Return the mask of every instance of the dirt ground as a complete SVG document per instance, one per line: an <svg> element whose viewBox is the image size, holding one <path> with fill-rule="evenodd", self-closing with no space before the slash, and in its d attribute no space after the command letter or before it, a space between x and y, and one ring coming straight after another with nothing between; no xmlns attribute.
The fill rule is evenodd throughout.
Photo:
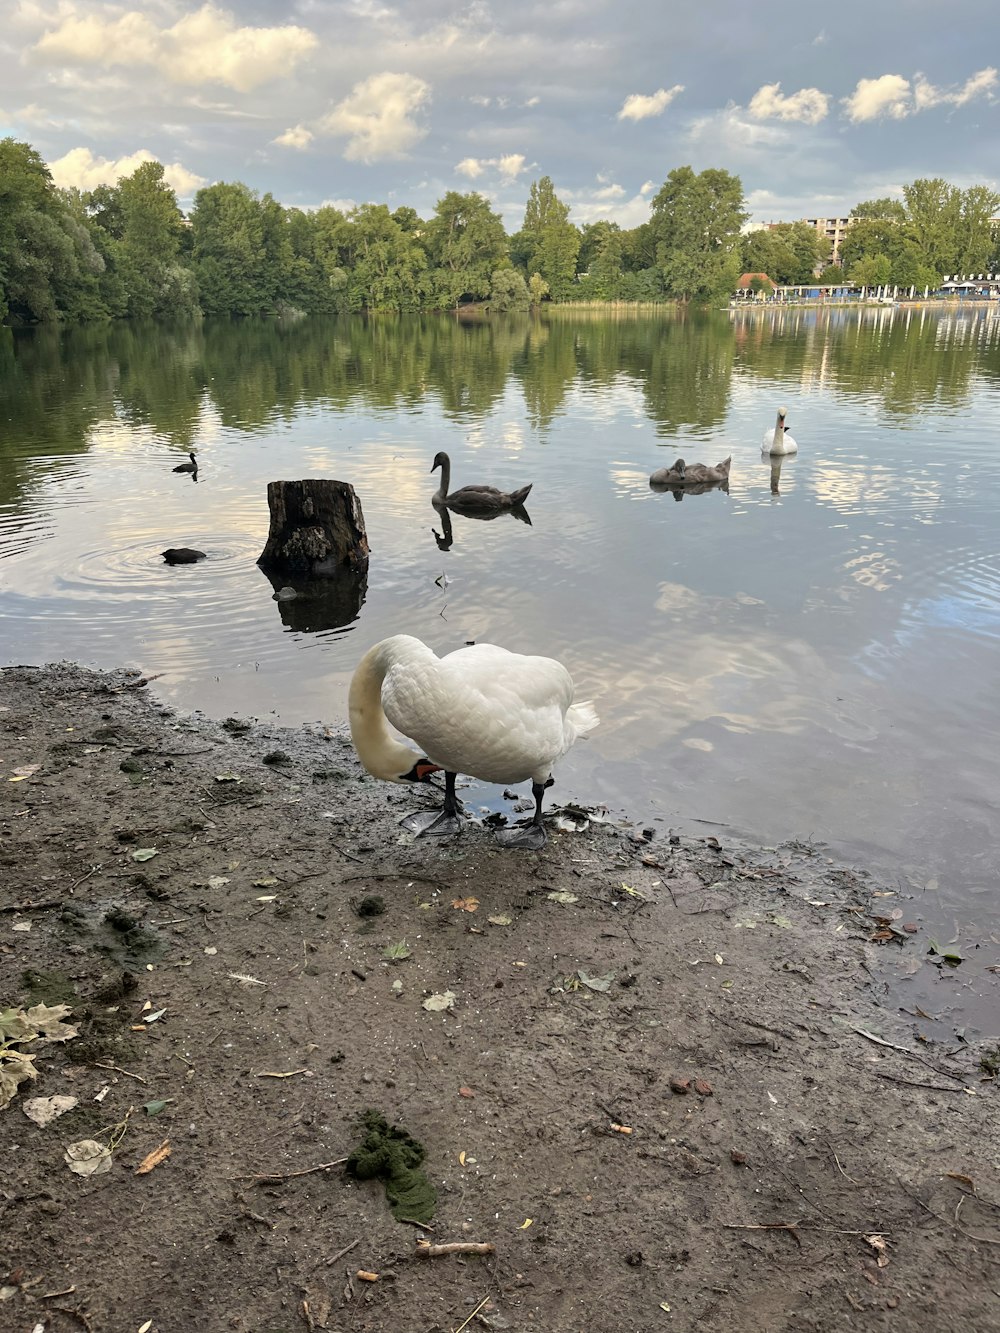
<svg viewBox="0 0 1000 1333"><path fill-rule="evenodd" d="M651 838L617 819L551 835L543 853L502 852L477 822L451 846L402 834L399 817L431 796L364 778L343 728L295 730L171 714L140 676L61 666L0 671L0 1008L67 1002L77 1037L36 1049L37 1074L0 1114L0 1329L18 1333L213 1333L217 1330L442 1333L481 1329L585 1333L744 1329L753 1333L1000 1328L1000 1132L995 1047L939 1043L890 999L879 975L886 948L921 948L906 899L805 843L766 849L673 837L661 822ZM417 1138L437 1201L432 1224L394 1219L381 1182L357 1180L344 1168L368 1108ZM83 1138L114 1147L110 1171L81 1178L64 1164L65 1146ZM76 1096L79 1105L43 1128L23 1114L29 1097ZM422 1254L419 1242L490 1244L492 1253ZM135 1169L166 1140L170 1154L142 1175ZM453 1008L430 1010L423 1001L450 992Z"/></svg>

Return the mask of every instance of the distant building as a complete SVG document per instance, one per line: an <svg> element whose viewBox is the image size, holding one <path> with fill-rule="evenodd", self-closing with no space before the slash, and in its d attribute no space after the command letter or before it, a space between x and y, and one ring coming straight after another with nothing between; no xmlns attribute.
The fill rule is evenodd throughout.
<svg viewBox="0 0 1000 1333"><path fill-rule="evenodd" d="M745 273L740 276L736 286L736 294L746 299L762 298L773 294L776 289L776 284L766 273Z"/></svg>
<svg viewBox="0 0 1000 1333"><path fill-rule="evenodd" d="M831 242L832 250L830 263L835 264L840 264L840 248L847 230L854 219L848 217L817 217L801 219Z"/></svg>

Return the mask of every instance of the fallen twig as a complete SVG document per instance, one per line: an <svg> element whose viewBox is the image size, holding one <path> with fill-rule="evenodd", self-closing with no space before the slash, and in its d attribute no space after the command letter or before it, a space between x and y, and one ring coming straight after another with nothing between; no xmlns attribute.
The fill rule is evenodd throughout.
<svg viewBox="0 0 1000 1333"><path fill-rule="evenodd" d="M134 1079L145 1085L149 1082L140 1075L113 1065L94 1063L92 1067L115 1072Z"/></svg>
<svg viewBox="0 0 1000 1333"><path fill-rule="evenodd" d="M801 1249L801 1240L798 1234L799 1223L772 1223L770 1224L722 1224L725 1229L768 1230L782 1230L790 1233Z"/></svg>
<svg viewBox="0 0 1000 1333"><path fill-rule="evenodd" d="M356 1239L325 1261L328 1266L333 1264L343 1257L360 1243L360 1239Z"/></svg>
<svg viewBox="0 0 1000 1333"><path fill-rule="evenodd" d="M434 1257L449 1254L461 1253L476 1254L487 1254L495 1252L495 1247L492 1243L456 1242L437 1244L418 1239L416 1243L416 1252L423 1257Z"/></svg>
<svg viewBox="0 0 1000 1333"><path fill-rule="evenodd" d="M45 910L63 905L61 899L51 899L38 902L28 902L0 905L0 913L12 913Z"/></svg>
<svg viewBox="0 0 1000 1333"><path fill-rule="evenodd" d="M965 1088L961 1086L957 1087L910 1080L876 1070L871 1071L876 1077L913 1087L919 1087L943 1092L956 1093L960 1094L965 1092Z"/></svg>
<svg viewBox="0 0 1000 1333"><path fill-rule="evenodd" d="M458 1327L454 1333L463 1333L463 1331L487 1304L489 1303L490 1297L488 1296L481 1301L464 1321Z"/></svg>
<svg viewBox="0 0 1000 1333"><path fill-rule="evenodd" d="M234 1179L249 1180L255 1183L259 1183L267 1181L280 1181L331 1169L345 1164L349 1158L346 1157L301 1170L284 1173L266 1174L233 1177Z"/></svg>

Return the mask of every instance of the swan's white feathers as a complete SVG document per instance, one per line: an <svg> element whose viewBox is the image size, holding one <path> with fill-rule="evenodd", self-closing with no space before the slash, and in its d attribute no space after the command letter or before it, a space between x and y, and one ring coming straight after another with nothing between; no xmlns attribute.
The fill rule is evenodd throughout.
<svg viewBox="0 0 1000 1333"><path fill-rule="evenodd" d="M786 408L779 408L775 425L773 430L765 431L762 442L762 453L773 455L783 455L795 453L799 450L794 438L788 433L784 423L786 412Z"/></svg>
<svg viewBox="0 0 1000 1333"><path fill-rule="evenodd" d="M440 659L418 639L402 635L386 640L375 649L384 673L380 690L382 709L393 726L416 743L427 757L444 769L499 783L548 780L553 763L581 736L598 724L597 714L589 703L573 704L574 683L565 667L553 659L512 653L495 645L481 644L464 647Z"/></svg>

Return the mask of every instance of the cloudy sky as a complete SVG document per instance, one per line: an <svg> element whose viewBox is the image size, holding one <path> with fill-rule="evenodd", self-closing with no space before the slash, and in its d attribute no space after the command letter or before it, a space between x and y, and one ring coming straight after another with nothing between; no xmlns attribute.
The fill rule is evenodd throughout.
<svg viewBox="0 0 1000 1333"><path fill-rule="evenodd" d="M512 231L520 225L531 180L548 174L578 225L604 217L632 227L648 217L649 200L674 166L721 167L741 176L753 218L762 221L846 213L859 200L893 194L916 177L941 175L956 185L1000 185L1000 57L992 0L846 0L826 8L784 0L704 0L703 4L661 0L386 0L132 0L3 0L0 34L0 133L31 143L47 161L58 184L87 188L114 180L151 156L163 162L184 206L201 184L237 179L290 205L407 204L426 217L446 190L477 190L488 197Z"/></svg>

